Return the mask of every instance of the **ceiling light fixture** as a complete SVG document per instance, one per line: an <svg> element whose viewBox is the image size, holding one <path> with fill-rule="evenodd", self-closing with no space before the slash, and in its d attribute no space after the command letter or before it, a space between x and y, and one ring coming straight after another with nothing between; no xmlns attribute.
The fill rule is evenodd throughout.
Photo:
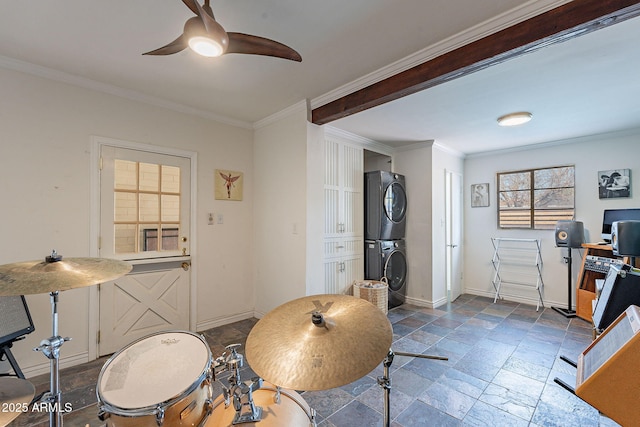
<svg viewBox="0 0 640 427"><path fill-rule="evenodd" d="M511 113L500 117L496 120L500 126L516 126L521 125L528 122L532 119L532 114L528 112L517 112L515 113Z"/></svg>
<svg viewBox="0 0 640 427"><path fill-rule="evenodd" d="M185 24L184 29L184 34L187 39L188 45L192 50L200 55L207 57L217 57L222 55L227 49L229 41L228 35L221 26L214 21L208 23L209 27L207 29L199 17L190 18Z"/></svg>

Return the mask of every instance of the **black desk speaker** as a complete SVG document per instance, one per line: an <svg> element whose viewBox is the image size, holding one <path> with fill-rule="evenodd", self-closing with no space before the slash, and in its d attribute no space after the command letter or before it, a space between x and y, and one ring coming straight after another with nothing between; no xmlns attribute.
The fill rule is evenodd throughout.
<svg viewBox="0 0 640 427"><path fill-rule="evenodd" d="M611 234L611 243L613 254L617 256L640 256L640 221L636 220L627 220L623 221L617 221L612 223Z"/></svg>
<svg viewBox="0 0 640 427"><path fill-rule="evenodd" d="M579 248L584 242L584 226L582 222L578 221L564 220L557 221L555 232L555 241L557 247Z"/></svg>

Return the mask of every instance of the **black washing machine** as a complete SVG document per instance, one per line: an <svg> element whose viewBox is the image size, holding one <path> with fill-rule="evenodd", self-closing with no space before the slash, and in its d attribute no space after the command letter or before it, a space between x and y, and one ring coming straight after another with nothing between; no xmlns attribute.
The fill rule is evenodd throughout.
<svg viewBox="0 0 640 427"><path fill-rule="evenodd" d="M387 278L389 289L388 307L391 308L401 305L405 302L406 296L407 263L406 260L406 245L404 240L367 240L365 243L365 279L374 280L379 280L383 277Z"/></svg>
<svg viewBox="0 0 640 427"><path fill-rule="evenodd" d="M365 240L390 240L401 239L405 237L407 201L404 176L396 173L385 171L375 171L365 173L365 186L364 191L365 213Z"/></svg>

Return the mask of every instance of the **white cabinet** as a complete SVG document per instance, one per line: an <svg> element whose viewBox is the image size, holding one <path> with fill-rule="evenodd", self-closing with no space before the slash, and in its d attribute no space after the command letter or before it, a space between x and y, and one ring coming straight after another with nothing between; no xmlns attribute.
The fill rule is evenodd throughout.
<svg viewBox="0 0 640 427"><path fill-rule="evenodd" d="M324 246L325 293L345 293L354 280L363 278L364 271L363 258L364 246L363 237L363 149L328 136L325 140L325 174L324 189L325 211Z"/></svg>

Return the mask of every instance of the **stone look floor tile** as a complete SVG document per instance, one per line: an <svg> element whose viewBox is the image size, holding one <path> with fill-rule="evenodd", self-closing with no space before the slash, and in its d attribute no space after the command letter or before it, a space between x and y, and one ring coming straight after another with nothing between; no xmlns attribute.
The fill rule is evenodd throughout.
<svg viewBox="0 0 640 427"><path fill-rule="evenodd" d="M575 384L575 368L558 359L561 354L575 360L591 341L591 325L579 318L568 319L548 307L537 311L534 306L501 300L494 304L493 298L462 294L455 302L433 309L408 304L390 310L387 316L394 329L393 351L449 357L444 361L395 355L390 370L391 427L434 426L489 426L504 427L583 426L616 427L616 423L553 382L554 376ZM377 384L384 371L382 361L372 372L352 383L330 390L299 392L308 405L317 412L318 427L381 427L384 415L384 390ZM105 423L97 418L96 386L100 370L108 358L104 357L89 363L60 370L63 401L72 403L73 411L64 417L66 427L103 427ZM202 332L215 358L221 355L227 345L246 342L246 337L259 319L247 319ZM49 426L47 413L30 412L19 416L9 427L45 427ZM50 377L47 373L30 379L39 393L48 389ZM213 386L214 397L218 399L230 373L222 373ZM256 375L245 360L240 379L247 380Z"/></svg>

